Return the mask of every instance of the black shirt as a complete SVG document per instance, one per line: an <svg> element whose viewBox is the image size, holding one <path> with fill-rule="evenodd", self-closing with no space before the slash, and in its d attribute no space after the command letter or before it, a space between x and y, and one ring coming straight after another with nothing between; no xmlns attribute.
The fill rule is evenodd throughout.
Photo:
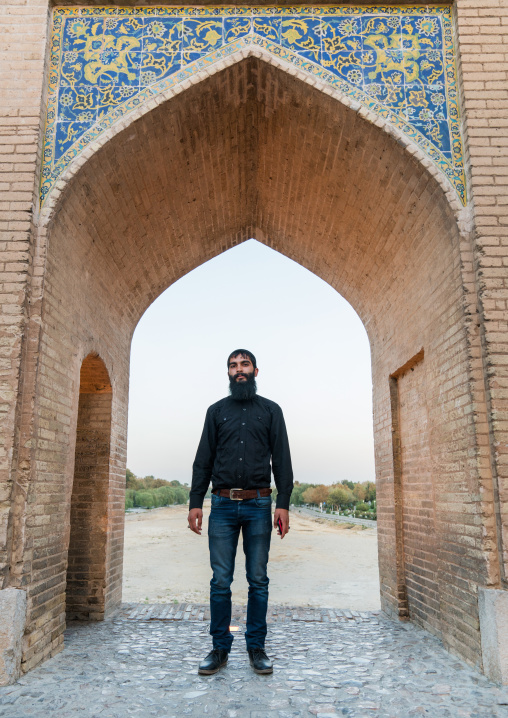
<svg viewBox="0 0 508 718"><path fill-rule="evenodd" d="M272 468L278 493L276 507L288 509L293 486L293 475L288 438L282 411L276 403L257 395L250 400L240 401L225 397L208 408L203 431L193 466L192 484L190 494L190 509L201 508L211 479L213 489L235 488L256 489L270 486Z"/></svg>

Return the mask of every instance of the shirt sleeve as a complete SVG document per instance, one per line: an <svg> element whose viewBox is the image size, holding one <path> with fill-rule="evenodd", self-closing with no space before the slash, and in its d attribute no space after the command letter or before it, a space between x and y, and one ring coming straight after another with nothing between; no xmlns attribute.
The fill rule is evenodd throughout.
<svg viewBox="0 0 508 718"><path fill-rule="evenodd" d="M270 438L272 457L272 468L277 489L276 508L280 508L289 510L290 499L293 488L293 475L289 443L283 414L281 409L279 407L273 412L270 433Z"/></svg>
<svg viewBox="0 0 508 718"><path fill-rule="evenodd" d="M217 443L217 435L215 423L211 407L207 411L203 430L193 466L192 480L189 501L189 510L196 508L202 508L204 497L208 489L212 474L212 471L216 453Z"/></svg>

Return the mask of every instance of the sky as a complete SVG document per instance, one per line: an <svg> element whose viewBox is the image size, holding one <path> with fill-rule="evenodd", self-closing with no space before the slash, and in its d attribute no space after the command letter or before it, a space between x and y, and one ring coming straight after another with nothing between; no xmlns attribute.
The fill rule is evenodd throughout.
<svg viewBox="0 0 508 718"><path fill-rule="evenodd" d="M281 405L288 430L295 481L330 484L347 479L354 481L374 480L374 467L370 349L365 329L352 307L329 285L297 263L252 239L205 263L174 283L149 307L138 324L132 342L127 466L138 476L149 475L190 484L193 462L208 406L228 394L227 357L236 348L247 348L256 356L259 373L257 379L258 393Z"/></svg>

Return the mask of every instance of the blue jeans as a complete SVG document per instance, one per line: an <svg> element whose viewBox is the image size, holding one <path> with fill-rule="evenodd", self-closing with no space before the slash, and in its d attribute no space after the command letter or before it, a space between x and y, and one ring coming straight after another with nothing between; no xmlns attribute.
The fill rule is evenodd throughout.
<svg viewBox="0 0 508 718"><path fill-rule="evenodd" d="M213 573L210 585L211 624L210 629L214 647L229 651L234 638L229 629L231 621L231 584L233 580L236 553L240 529L243 536L243 548L246 559L246 575L249 586L248 595L246 637L247 648L263 648L267 631L266 618L268 599L268 584L267 567L272 527L271 504L271 496L239 501L212 494L212 506L208 527L210 562Z"/></svg>

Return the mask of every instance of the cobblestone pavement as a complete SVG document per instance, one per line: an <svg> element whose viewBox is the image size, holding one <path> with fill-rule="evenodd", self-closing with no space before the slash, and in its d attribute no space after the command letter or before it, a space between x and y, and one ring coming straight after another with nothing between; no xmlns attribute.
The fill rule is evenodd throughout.
<svg viewBox="0 0 508 718"><path fill-rule="evenodd" d="M438 718L508 717L508 689L498 687L444 651L437 639L409 624L393 622L378 614L308 609L272 608L267 644L268 653L274 658L274 675L256 676L249 665L240 624L227 667L211 677L197 676L197 663L211 649L203 606L194 620L185 606L166 619L160 617L167 607L128 606L114 618L99 624L71 624L66 633L65 650L12 685L0 689L0 716L11 718L45 717L58 718L145 718L215 717L226 718L326 718L345 716L352 718L409 718L417 715ZM243 616L242 607L235 609L235 616Z"/></svg>
<svg viewBox="0 0 508 718"><path fill-rule="evenodd" d="M182 620L203 621L208 622L210 618L209 604L164 604L124 603L116 617L127 620ZM331 608L277 606L269 605L267 615L267 623L278 622L300 621L311 622L327 622L371 620L380 615L380 612L361 612L353 610ZM232 622L245 623L246 619L246 605L233 605Z"/></svg>

